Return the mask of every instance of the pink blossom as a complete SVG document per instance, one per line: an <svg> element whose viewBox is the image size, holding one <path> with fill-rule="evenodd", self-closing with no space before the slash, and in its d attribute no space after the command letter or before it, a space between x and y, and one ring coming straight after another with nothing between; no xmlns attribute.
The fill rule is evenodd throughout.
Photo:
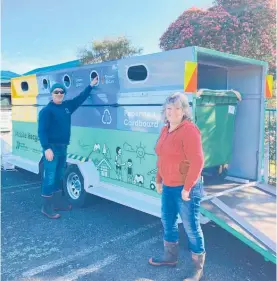
<svg viewBox="0 0 277 281"><path fill-rule="evenodd" d="M272 70L274 69L274 62L276 59L276 33L275 10L270 8L273 2L272 0L215 0L216 5L207 10L203 10L195 8L183 12L181 16L174 22L170 26L160 39L160 48L167 50L178 47L179 48L194 45L210 48L254 58L268 61Z"/></svg>

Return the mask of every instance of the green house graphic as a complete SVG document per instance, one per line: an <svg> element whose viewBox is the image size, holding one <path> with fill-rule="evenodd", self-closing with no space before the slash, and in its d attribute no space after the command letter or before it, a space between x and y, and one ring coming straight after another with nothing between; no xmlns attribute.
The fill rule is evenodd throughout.
<svg viewBox="0 0 277 281"><path fill-rule="evenodd" d="M112 169L111 165L108 160L104 158L105 159L103 159L98 163L97 168L99 170L100 174L100 176L109 178L110 176L110 170Z"/></svg>

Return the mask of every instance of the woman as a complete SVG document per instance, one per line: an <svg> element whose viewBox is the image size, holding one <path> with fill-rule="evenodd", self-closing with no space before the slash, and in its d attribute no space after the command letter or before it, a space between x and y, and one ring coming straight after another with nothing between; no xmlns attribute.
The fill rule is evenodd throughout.
<svg viewBox="0 0 277 281"><path fill-rule="evenodd" d="M199 281L203 274L203 268L205 260L205 252L204 239L200 223L200 203L203 192L203 187L201 179L201 174L204 164L203 152L200 132L196 125L191 122L191 117L189 105L187 98L183 93L175 93L167 98L163 109L163 113L166 125L162 130L156 146L156 151L158 159L157 165L158 169L156 179L157 192L162 193L162 220L164 231L164 256L157 258L152 258L148 261L151 265L158 266L166 265L171 266L176 266L178 259L178 229L177 218L179 213L182 220L184 228L188 238L189 246L191 252L194 265L194 272L190 278L185 279L185 281Z"/></svg>

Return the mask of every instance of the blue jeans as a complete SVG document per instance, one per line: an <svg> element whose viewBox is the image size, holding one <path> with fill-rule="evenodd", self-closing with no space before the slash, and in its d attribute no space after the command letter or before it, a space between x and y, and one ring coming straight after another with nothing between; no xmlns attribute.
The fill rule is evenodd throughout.
<svg viewBox="0 0 277 281"><path fill-rule="evenodd" d="M196 254L200 254L205 252L204 238L200 223L200 203L203 196L203 185L200 181L190 190L190 200L185 202L182 198L181 193L184 186L170 187L163 185L162 202L162 220L164 231L164 240L170 242L177 242L179 238L177 219L179 213L182 220L184 228L188 238L189 246L190 251Z"/></svg>
<svg viewBox="0 0 277 281"><path fill-rule="evenodd" d="M65 145L51 145L51 148L54 154L54 157L52 161L48 161L45 157L45 151L43 151L43 159L44 169L42 185L42 196L50 196L55 192L62 190L62 182L64 175L66 165L67 151L67 146Z"/></svg>

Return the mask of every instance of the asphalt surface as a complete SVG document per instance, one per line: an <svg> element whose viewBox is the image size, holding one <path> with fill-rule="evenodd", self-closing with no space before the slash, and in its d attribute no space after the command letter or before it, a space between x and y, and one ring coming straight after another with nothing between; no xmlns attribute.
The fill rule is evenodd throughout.
<svg viewBox="0 0 277 281"><path fill-rule="evenodd" d="M65 281L74 280L84 281L88 280L113 281L152 281L183 280L189 271L190 265L190 257L185 236L180 226L180 262L176 268L153 268L147 262L149 257L161 253L162 249L162 226L159 219L115 203L92 196L90 204L87 208L74 209L69 212L63 212L60 220L50 220L42 216L40 212L40 191L39 178L27 172L21 171L1 171L2 181L2 230L1 234L2 250L2 259L1 280ZM264 261L263 257L222 229L212 223L203 226L206 243L207 259L203 281L271 281L276 280L276 268L272 263Z"/></svg>

